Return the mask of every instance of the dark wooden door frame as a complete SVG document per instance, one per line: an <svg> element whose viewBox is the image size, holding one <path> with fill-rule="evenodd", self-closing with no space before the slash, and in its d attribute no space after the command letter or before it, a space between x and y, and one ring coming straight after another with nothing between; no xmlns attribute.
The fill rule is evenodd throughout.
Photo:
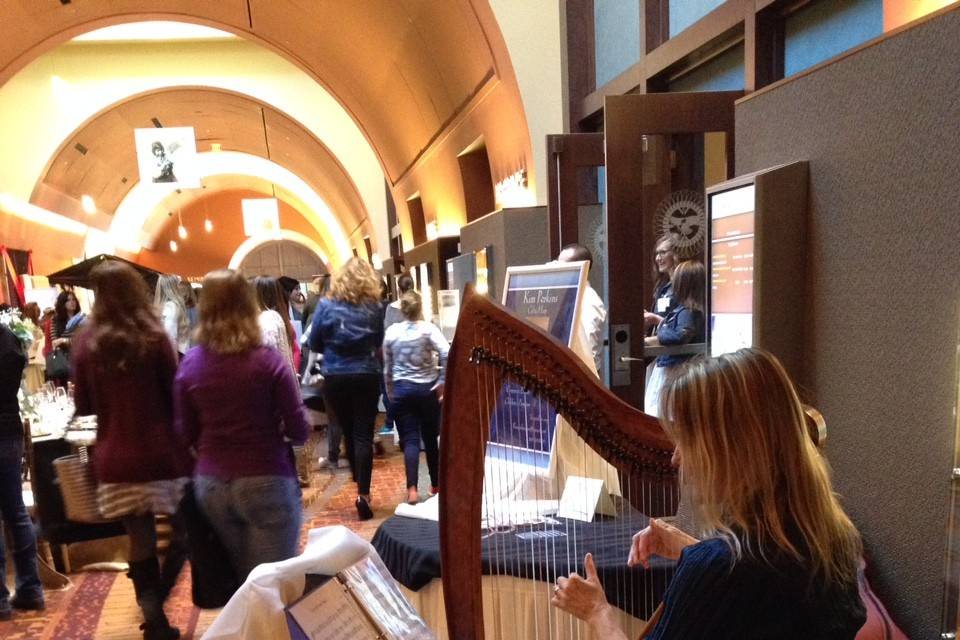
<svg viewBox="0 0 960 640"><path fill-rule="evenodd" d="M726 132L727 176L734 177L734 102L745 94L740 92L633 94L606 97L604 107L606 178L606 222L608 271L608 323L610 327L627 328L630 336L630 357L643 358L643 312L653 294L644 285L645 279L637 272L640 255L639 268L648 268L651 263L653 238L646 237L648 214L642 210L642 168L644 136L712 132ZM632 362L629 384L611 387L613 391L631 405L642 408L644 392L643 362ZM618 364L611 361L611 371Z"/></svg>
<svg viewBox="0 0 960 640"><path fill-rule="evenodd" d="M604 166L604 133L574 133L574 134L547 135L549 248L551 257L555 258L562 247L568 244L578 242L579 168Z"/></svg>

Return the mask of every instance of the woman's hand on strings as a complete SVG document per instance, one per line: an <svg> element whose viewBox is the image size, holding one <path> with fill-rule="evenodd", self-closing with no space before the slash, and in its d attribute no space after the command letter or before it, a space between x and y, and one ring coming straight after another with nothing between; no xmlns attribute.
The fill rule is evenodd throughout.
<svg viewBox="0 0 960 640"><path fill-rule="evenodd" d="M617 625L613 610L607 601L591 554L587 553L584 560L585 578L573 572L569 577L558 578L551 601L553 605L590 624L598 637L603 637L607 640L625 640L626 637Z"/></svg>
<svg viewBox="0 0 960 640"><path fill-rule="evenodd" d="M658 519L651 519L649 526L634 535L627 563L630 567L641 565L645 568L649 568L649 557L655 555L674 560L678 559L683 549L697 543L696 539L677 528Z"/></svg>
<svg viewBox="0 0 960 640"><path fill-rule="evenodd" d="M552 599L552 604L582 620L589 622L609 606L597 574L596 568L591 554L587 553L584 560L585 578L574 572L567 577L558 578Z"/></svg>

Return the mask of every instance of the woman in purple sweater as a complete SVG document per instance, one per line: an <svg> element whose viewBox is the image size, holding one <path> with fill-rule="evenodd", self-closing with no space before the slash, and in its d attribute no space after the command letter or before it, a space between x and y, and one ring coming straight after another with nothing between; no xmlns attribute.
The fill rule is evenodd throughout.
<svg viewBox="0 0 960 640"><path fill-rule="evenodd" d="M288 559L297 553L302 508L291 445L302 445L309 433L292 368L279 352L262 344L257 318L259 312L252 287L237 271L217 270L204 277L195 345L182 360L175 382L176 425L181 435L196 451L194 483L198 503L229 552L238 575L243 580L257 564Z"/></svg>
<svg viewBox="0 0 960 640"><path fill-rule="evenodd" d="M130 574L145 621L143 627L145 640L178 639L179 631L168 624L162 605L185 559L180 544L171 544L162 572L157 558L155 514L174 514L190 474L191 462L186 448L174 433L172 389L178 359L150 300L146 283L132 268L122 263L108 261L96 268L91 276L96 299L90 320L72 345L72 357L74 370L76 414L98 416L97 444L94 453L94 471L98 483L97 502L103 517L121 519L130 539ZM175 534L180 530L174 518Z"/></svg>

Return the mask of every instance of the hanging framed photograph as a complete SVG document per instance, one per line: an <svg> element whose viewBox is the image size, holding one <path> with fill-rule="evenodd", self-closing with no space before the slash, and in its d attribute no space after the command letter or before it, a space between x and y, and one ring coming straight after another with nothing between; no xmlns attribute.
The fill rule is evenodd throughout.
<svg viewBox="0 0 960 640"><path fill-rule="evenodd" d="M191 127L147 128L134 130L140 178L142 183L162 185L180 188L199 188L201 184L197 172L195 132L192 126Z"/></svg>

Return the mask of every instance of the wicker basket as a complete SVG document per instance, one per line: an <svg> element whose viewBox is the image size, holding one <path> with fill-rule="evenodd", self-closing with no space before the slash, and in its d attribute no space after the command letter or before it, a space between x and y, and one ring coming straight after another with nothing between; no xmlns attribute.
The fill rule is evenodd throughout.
<svg viewBox="0 0 960 640"><path fill-rule="evenodd" d="M92 472L92 465L82 447L80 454L66 456L55 459L53 463L59 482L67 518L73 521L83 523L102 523L110 521L101 516L97 504L97 485Z"/></svg>

